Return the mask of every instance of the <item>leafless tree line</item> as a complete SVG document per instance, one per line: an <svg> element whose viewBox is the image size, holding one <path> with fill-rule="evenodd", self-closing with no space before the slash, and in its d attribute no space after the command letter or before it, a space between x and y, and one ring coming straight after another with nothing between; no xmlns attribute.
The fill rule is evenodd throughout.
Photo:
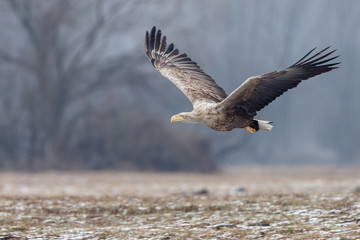
<svg viewBox="0 0 360 240"><path fill-rule="evenodd" d="M324 1L297 1L262 3L258 1L205 1L87 0L0 0L0 25L2 30L0 44L0 169L99 169L103 168L181 170L214 170L211 156L220 164L225 159L235 162L258 163L310 163L319 159L325 163L332 161L356 163L360 155L357 145L360 136L357 121L359 113L357 92L359 88L357 63L359 44L357 1L349 1L341 5L336 1L326 2L327 8L323 8ZM312 90L297 89L283 96L262 112L266 118L275 122L274 132L263 134L247 135L238 130L227 133L219 133L206 130L200 134L179 130L180 125L170 129L166 123L164 112L175 107L186 110L190 105L177 89L161 78L147 61L143 51L143 32L156 24L181 51L185 52L229 92L241 84L247 77L284 67L313 47L325 47L329 44L338 49L340 68L300 86L304 88L311 86ZM327 99L318 102L314 101L317 95ZM184 129L206 129L200 126L194 128L187 125ZM301 119L299 127L292 121Z"/></svg>
<svg viewBox="0 0 360 240"><path fill-rule="evenodd" d="M12 34L0 36L0 75L1 79L0 114L0 168L36 170L53 168L58 169L98 169L111 168L126 169L189 170L206 171L215 169L208 154L209 143L202 138L190 137L191 141L187 140L186 133L179 134L164 127L160 120L148 115L146 106L137 102L126 102L137 90L149 86L143 79L145 74L142 69L142 60L138 54L131 55L124 51L115 51L111 41L129 32L134 24L133 14L144 15L144 6L135 1L109 1L33 0L8 0L1 3L4 15L8 22L8 29L4 31Z"/></svg>

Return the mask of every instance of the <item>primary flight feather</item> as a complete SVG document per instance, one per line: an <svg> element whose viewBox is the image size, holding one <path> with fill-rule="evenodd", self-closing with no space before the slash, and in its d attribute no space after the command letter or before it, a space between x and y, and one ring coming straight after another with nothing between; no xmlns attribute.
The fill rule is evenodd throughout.
<svg viewBox="0 0 360 240"><path fill-rule="evenodd" d="M254 119L258 111L262 109L281 95L288 90L295 87L302 81L337 68L338 62L334 63L330 62L339 56L329 57L336 50L328 51L329 47L315 54L311 55L315 49L313 49L297 62L288 68L263 75L248 78L243 84L236 89L228 96L222 88L194 62L185 53L180 54L178 49L175 49L173 44L167 45L166 36L162 37L161 30L156 31L154 26L150 32L147 31L145 37L145 50L147 55L154 67L180 89L191 102L193 106L193 112L183 112L172 116L171 122L202 123L211 128L218 131L230 131L235 128L245 128L248 132L252 133L261 129L267 131L272 129L271 121L266 121Z"/></svg>

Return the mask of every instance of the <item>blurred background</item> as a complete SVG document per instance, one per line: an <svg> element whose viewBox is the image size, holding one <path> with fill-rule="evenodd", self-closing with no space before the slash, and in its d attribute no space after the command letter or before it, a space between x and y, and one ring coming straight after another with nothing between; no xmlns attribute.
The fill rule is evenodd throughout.
<svg viewBox="0 0 360 240"><path fill-rule="evenodd" d="M36 171L52 169L63 170L95 170L102 169L212 172L223 166L244 165L360 164L360 109L359 105L360 77L359 61L360 57L360 1L352 0L284 1L190 0L166 1L126 0L2 0L0 4L0 24L2 31L0 38L0 169ZM241 128L230 132L216 132L202 125L170 124L170 117L179 112L192 110L191 104L181 92L153 68L144 53L144 33L156 25L181 52L185 52L222 86L228 94L250 76L262 74L290 66L316 46L319 50L328 46L338 49L340 68L303 83L280 98L258 114L259 119L275 121L273 131L249 134Z"/></svg>

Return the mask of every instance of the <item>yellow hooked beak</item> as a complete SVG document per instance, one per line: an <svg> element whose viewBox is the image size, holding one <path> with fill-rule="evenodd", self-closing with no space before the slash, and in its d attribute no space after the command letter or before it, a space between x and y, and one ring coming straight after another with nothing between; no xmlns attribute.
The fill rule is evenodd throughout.
<svg viewBox="0 0 360 240"><path fill-rule="evenodd" d="M171 118L171 123L176 122L183 121L183 118L181 116L177 115L173 115Z"/></svg>

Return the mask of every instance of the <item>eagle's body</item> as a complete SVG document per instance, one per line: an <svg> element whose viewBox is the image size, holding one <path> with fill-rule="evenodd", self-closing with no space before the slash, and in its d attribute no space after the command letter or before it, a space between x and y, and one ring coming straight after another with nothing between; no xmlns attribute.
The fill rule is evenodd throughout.
<svg viewBox="0 0 360 240"><path fill-rule="evenodd" d="M263 75L248 78L243 84L236 89L228 96L222 88L194 62L184 54L179 54L179 52L172 43L167 47L165 36L161 38L161 31L153 27L150 34L146 31L145 44L145 50L147 55L156 69L178 87L189 99L193 105L193 111L180 113L171 117L171 122L181 121L187 123L202 123L211 128L218 131L230 131L235 128L244 128L250 133L260 130L271 131L272 126L270 121L256 120L254 118L259 111L285 92L289 89L296 87L301 81L322 73L330 71L339 63L327 63L337 57L326 58L336 50L324 53L329 47L309 57L313 50L312 50L296 63L288 68Z"/></svg>
<svg viewBox="0 0 360 240"><path fill-rule="evenodd" d="M253 116L247 116L247 113L241 114L239 112L229 111L224 111L222 106L218 103L209 103L205 102L198 105L194 107L193 111L188 113L182 113L178 115L175 115L172 119L173 122L177 120L177 116L181 116L182 122L189 123L202 123L211 128L218 131L230 131L235 128L244 128L251 125L253 121Z"/></svg>

